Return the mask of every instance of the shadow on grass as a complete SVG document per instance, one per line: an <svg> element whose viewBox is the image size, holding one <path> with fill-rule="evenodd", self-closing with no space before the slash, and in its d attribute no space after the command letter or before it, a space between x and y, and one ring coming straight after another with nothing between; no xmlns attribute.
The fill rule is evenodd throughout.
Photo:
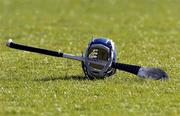
<svg viewBox="0 0 180 116"><path fill-rule="evenodd" d="M125 78L120 78L121 81L126 82L138 82L136 83L141 82L146 82L146 81L151 79L147 79L138 77L123 77Z"/></svg>
<svg viewBox="0 0 180 116"><path fill-rule="evenodd" d="M151 82L149 83L153 82L157 82L157 81L161 82L165 82L167 80L165 79L160 79L158 80L150 78L144 78L140 77L136 76L138 77L129 77L119 78L121 82L125 82L126 84L126 82L135 83L141 84L146 83L148 83Z"/></svg>
<svg viewBox="0 0 180 116"><path fill-rule="evenodd" d="M37 79L34 79L34 81L42 81L43 82L50 81L65 80L74 80L79 81L90 80L91 81L102 80L104 79L97 79L91 80L84 76L80 75L74 75L70 76L53 76L45 77ZM137 83L148 82L146 81L150 80L152 79L147 79L136 77L131 77L133 78L127 77L123 77L125 78L118 78L120 81L125 82L133 82ZM110 78L109 76L108 78Z"/></svg>
<svg viewBox="0 0 180 116"><path fill-rule="evenodd" d="M43 82L50 81L63 80L75 80L79 81L88 80L85 76L78 75L76 76L66 76L62 77L64 76L52 77L46 77L38 79L33 80L35 81L45 81Z"/></svg>

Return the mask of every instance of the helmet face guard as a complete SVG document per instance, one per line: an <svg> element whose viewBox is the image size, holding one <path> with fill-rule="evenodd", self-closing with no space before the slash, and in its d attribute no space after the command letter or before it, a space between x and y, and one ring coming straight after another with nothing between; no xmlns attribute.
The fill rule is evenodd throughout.
<svg viewBox="0 0 180 116"><path fill-rule="evenodd" d="M85 74L89 79L101 79L114 74L116 70L113 68L112 67L112 63L115 63L116 61L116 50L114 44L114 42L112 40L103 38L95 38L89 43L88 47L85 52L84 56L83 56L85 60L82 63L82 67ZM91 62L92 61L94 62Z"/></svg>

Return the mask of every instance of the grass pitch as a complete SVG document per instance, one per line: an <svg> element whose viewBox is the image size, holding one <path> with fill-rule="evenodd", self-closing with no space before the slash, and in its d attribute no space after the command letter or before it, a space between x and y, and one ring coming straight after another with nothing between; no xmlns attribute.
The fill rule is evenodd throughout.
<svg viewBox="0 0 180 116"><path fill-rule="evenodd" d="M36 0L0 0L0 115L169 115L180 115L180 32L180 4L179 0L132 0L130 1L124 0ZM155 66L163 68L170 75L170 80L166 81L159 81L142 79L136 76L123 72L119 71L113 76L104 80L100 80L90 81L85 79L82 71L80 62L60 58L56 58L37 54L10 49L5 46L5 42L10 38L17 42L55 50L60 50L64 52L79 55L86 47L92 36L99 37L108 37L115 41L117 49L117 57L119 62L147 66Z"/></svg>

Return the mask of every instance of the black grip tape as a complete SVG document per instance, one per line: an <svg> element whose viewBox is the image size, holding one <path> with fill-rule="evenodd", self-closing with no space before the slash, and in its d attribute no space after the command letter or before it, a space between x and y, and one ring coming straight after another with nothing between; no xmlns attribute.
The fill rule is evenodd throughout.
<svg viewBox="0 0 180 116"><path fill-rule="evenodd" d="M142 66L132 65L120 63L115 63L111 66L114 68L124 71L137 75L139 71L139 70L141 67Z"/></svg>
<svg viewBox="0 0 180 116"><path fill-rule="evenodd" d="M63 53L55 51L45 49L41 48L40 48L29 46L24 45L15 43L13 42L11 42L11 44L10 42L8 46L11 48L22 50L28 51L32 52L39 53L47 55L59 57L63 57Z"/></svg>

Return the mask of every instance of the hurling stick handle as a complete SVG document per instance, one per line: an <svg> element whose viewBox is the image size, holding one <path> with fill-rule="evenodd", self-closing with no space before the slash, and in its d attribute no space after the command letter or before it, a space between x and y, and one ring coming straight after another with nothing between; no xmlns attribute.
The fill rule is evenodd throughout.
<svg viewBox="0 0 180 116"><path fill-rule="evenodd" d="M137 75L139 71L139 70L141 67L142 66L133 65L120 63L116 63L111 66L117 69L131 73Z"/></svg>
<svg viewBox="0 0 180 116"><path fill-rule="evenodd" d="M13 42L10 38L7 43L7 45L8 47L20 50L28 51L38 53L52 56L59 57L63 57L63 53L55 51L45 49L36 47L28 46L20 44Z"/></svg>
<svg viewBox="0 0 180 116"><path fill-rule="evenodd" d="M80 61L84 61L84 60L81 56L77 56L70 54L62 53L64 52L59 52L55 51L42 48L34 47L32 46L28 46L13 42L10 38L7 43L7 45L8 47L20 50L28 51L32 52L37 53L48 55L56 57L61 57L75 60Z"/></svg>

